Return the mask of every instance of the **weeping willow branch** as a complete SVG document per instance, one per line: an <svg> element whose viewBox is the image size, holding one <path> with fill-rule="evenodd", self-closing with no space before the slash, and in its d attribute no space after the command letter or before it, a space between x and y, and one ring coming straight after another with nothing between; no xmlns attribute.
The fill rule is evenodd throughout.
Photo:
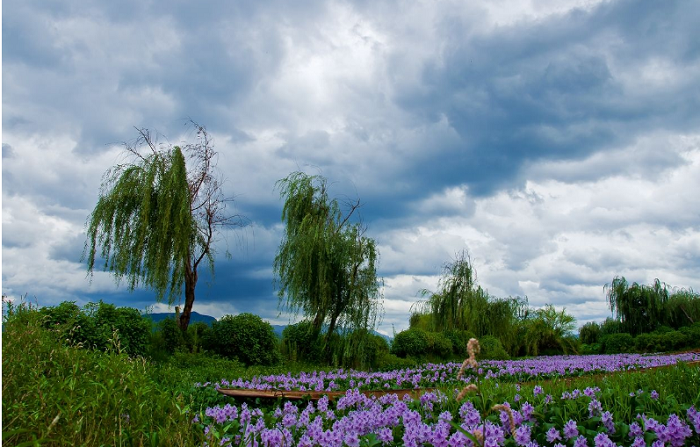
<svg viewBox="0 0 700 447"><path fill-rule="evenodd" d="M183 330L187 328L195 296L194 292L198 277L198 267L204 260L212 271L214 266L213 247L217 231L222 227L231 225L242 226L245 222L240 216L227 214L226 207L231 200L223 196L221 183L216 176L216 154L205 128L192 122L196 130L197 142L183 146L164 147L157 145L151 133L146 129L137 129L138 136L134 144L126 145L125 153L133 158L133 162L120 164L107 171L103 179L98 201L87 222L87 239L82 258L87 261L88 271L92 276L98 258L104 260L103 269L112 272L118 283L125 280L130 291L141 286L154 289L158 301L166 300L170 305L180 299L184 290L185 304L179 323Z"/></svg>

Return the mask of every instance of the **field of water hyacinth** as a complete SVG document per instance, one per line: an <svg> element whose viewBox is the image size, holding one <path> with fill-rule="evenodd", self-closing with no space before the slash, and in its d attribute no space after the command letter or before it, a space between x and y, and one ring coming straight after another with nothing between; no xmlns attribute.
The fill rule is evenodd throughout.
<svg viewBox="0 0 700 447"><path fill-rule="evenodd" d="M341 398L296 402L278 400L273 403L232 402L206 409L195 416L193 422L203 429L210 445L355 447L360 446L575 446L667 446L700 445L700 370L694 362L700 361L700 353L670 355L559 356L509 361L484 361L458 378L460 363L428 364L418 368L380 372L343 370L255 376L247 379L233 378L214 383L195 384L199 388L241 388L261 390L347 391ZM403 388L429 388L419 399L399 398L389 390ZM390 391L381 397L364 395L361 391L378 389Z"/></svg>

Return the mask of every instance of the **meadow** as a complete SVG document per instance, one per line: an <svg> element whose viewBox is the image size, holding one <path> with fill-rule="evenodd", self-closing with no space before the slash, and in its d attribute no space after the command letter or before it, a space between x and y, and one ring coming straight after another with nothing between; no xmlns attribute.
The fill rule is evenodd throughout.
<svg viewBox="0 0 700 447"><path fill-rule="evenodd" d="M121 346L119 333L114 333L109 347L102 352L72 343L65 328L46 328L39 313L28 304L9 307L3 326L2 445L48 445L191 446L198 445L269 446L596 446L700 446L700 353L543 356L510 360L481 360L477 354L474 364L464 365L457 362L426 363L410 367L370 371L285 363L274 366L250 366L200 353L176 353L168 362L155 362L140 356L128 356ZM219 387L296 390L346 390L342 398L290 401L279 399L234 399L217 392ZM381 397L364 396L362 390L412 388L432 388L414 400L389 393Z"/></svg>

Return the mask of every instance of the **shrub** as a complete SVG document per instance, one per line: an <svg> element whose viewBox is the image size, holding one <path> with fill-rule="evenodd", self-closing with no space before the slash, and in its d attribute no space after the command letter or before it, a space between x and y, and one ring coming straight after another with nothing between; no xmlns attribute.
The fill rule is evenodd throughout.
<svg viewBox="0 0 700 447"><path fill-rule="evenodd" d="M200 321L189 325L187 331L187 342L190 353L198 353L207 350L213 350L214 344L212 328L206 323Z"/></svg>
<svg viewBox="0 0 700 447"><path fill-rule="evenodd" d="M579 330L579 340L584 344L592 344L597 343L601 333L601 326L595 322L590 322L583 325Z"/></svg>
<svg viewBox="0 0 700 447"><path fill-rule="evenodd" d="M600 324L600 336L613 334L622 333L622 323L615 319L610 318L606 318L604 322Z"/></svg>
<svg viewBox="0 0 700 447"><path fill-rule="evenodd" d="M690 326L681 327L678 331L686 336L686 348L700 348L700 321Z"/></svg>
<svg viewBox="0 0 700 447"><path fill-rule="evenodd" d="M606 354L628 353L633 352L635 345L634 338L628 333L617 333L603 336L601 339L601 350Z"/></svg>
<svg viewBox="0 0 700 447"><path fill-rule="evenodd" d="M289 361L296 362L304 362L317 363L321 362L323 352L322 345L321 334L313 332L311 321L303 321L292 325L289 325L284 329L282 334L281 351L284 358Z"/></svg>
<svg viewBox="0 0 700 447"><path fill-rule="evenodd" d="M276 336L272 327L269 323L263 321L259 316L248 313L243 313L235 316L228 315L213 323L213 335L215 352L227 358L235 358L247 365L273 365L279 363L280 357Z"/></svg>
<svg viewBox="0 0 700 447"><path fill-rule="evenodd" d="M482 359L499 360L506 360L510 358L510 357L503 347L499 339L493 336L485 336L478 340L481 348L478 357Z"/></svg>
<svg viewBox="0 0 700 447"><path fill-rule="evenodd" d="M582 344L580 354L583 355L592 355L601 353L601 347L600 343L595 343L591 344Z"/></svg>
<svg viewBox="0 0 700 447"><path fill-rule="evenodd" d="M382 371L390 371L406 369L410 369L416 367L419 363L413 358L401 358L394 354L390 353L382 353L377 360L376 365L377 370Z"/></svg>
<svg viewBox="0 0 700 447"><path fill-rule="evenodd" d="M441 332L426 332L428 345L427 354L431 360L444 360L450 357L453 351L453 346L451 341Z"/></svg>
<svg viewBox="0 0 700 447"><path fill-rule="evenodd" d="M396 334L391 347L391 353L403 358L409 356L419 358L426 356L428 348L428 337L425 331L418 329L408 329Z"/></svg>
<svg viewBox="0 0 700 447"><path fill-rule="evenodd" d="M444 332L444 336L451 341L452 345L452 355L462 360L468 354L466 349L468 341L472 338L476 338L476 335L470 331L460 330L448 330Z"/></svg>
<svg viewBox="0 0 700 447"><path fill-rule="evenodd" d="M60 325L65 332L68 342L103 351L117 347L132 356L145 354L150 342L151 330L151 322L143 318L138 310L126 307L118 308L113 305L102 302L86 304L82 309L73 302L67 301L53 307L45 307L39 310L45 328L54 328Z"/></svg>
<svg viewBox="0 0 700 447"><path fill-rule="evenodd" d="M170 355L171 355L177 351L183 349L186 345L185 337L175 318L166 318L157 323L157 330L154 336L154 340L153 344L156 351L162 351Z"/></svg>

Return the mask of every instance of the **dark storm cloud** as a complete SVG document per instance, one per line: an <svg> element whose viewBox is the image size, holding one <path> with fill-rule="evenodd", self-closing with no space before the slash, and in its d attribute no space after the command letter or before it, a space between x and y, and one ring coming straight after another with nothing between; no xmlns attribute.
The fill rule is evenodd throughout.
<svg viewBox="0 0 700 447"><path fill-rule="evenodd" d="M399 90L395 100L412 113L430 119L445 115L464 141L459 149L448 151L437 149L436 156L449 162L420 167L420 172L429 185L467 183L472 193L483 195L505 186L512 186L523 163L536 160L577 160L600 151L629 143L641 129L652 128L686 131L698 126L698 114L693 112L700 104L700 82L696 79L651 90L631 90L624 76L632 76L654 57L663 58L680 71L698 62L698 41L691 30L700 17L699 10L682 1L665 3L643 2L613 2L600 4L590 12L579 11L530 22L519 22L507 28L497 28L484 33L465 35L471 24L445 26L445 51L425 66L423 76L424 90Z"/></svg>

